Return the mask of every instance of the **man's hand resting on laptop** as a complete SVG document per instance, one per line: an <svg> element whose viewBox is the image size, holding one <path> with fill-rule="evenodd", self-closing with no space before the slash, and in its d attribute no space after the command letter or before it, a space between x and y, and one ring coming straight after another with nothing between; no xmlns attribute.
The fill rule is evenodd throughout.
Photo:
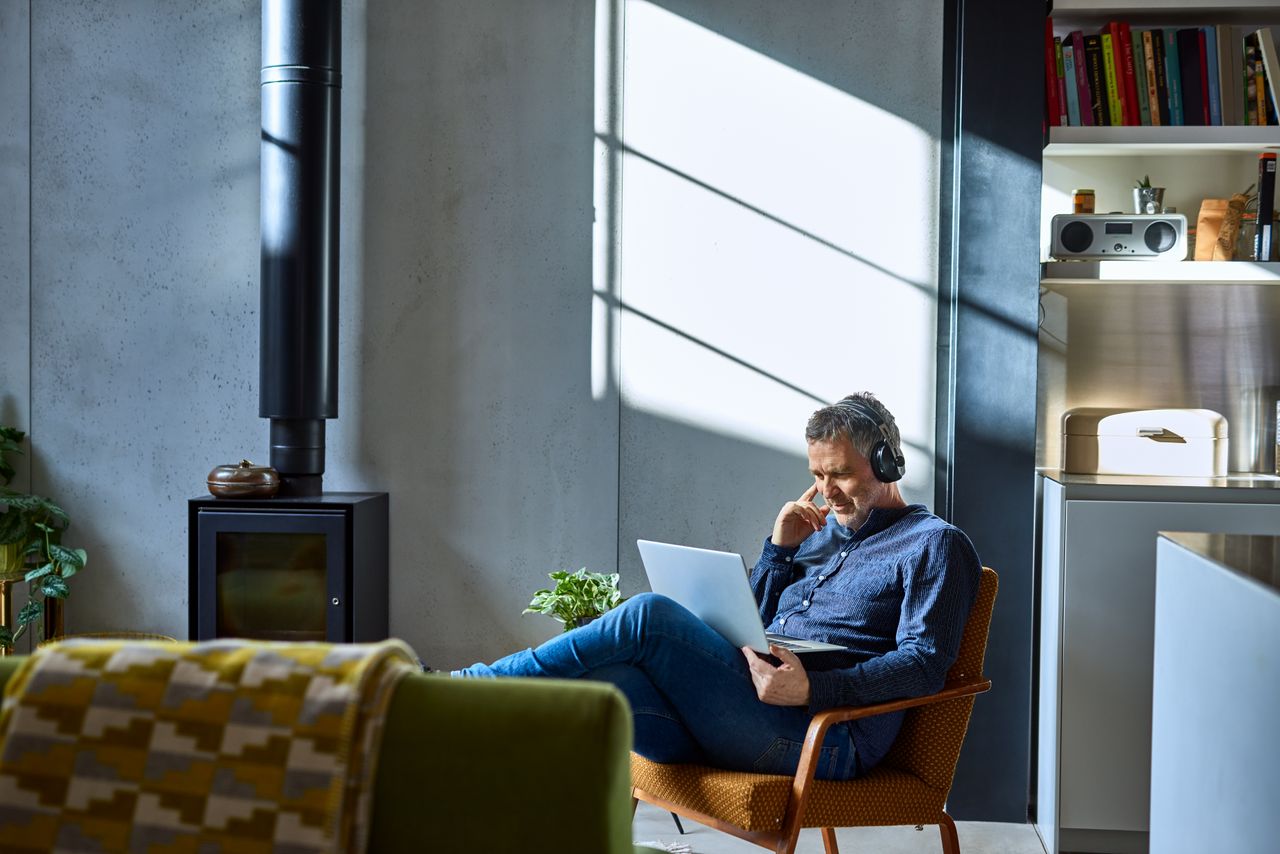
<svg viewBox="0 0 1280 854"><path fill-rule="evenodd" d="M771 537L772 543L776 546L787 548L797 546L811 534L822 529L826 524L827 516L832 511L829 505L819 507L813 502L819 490L816 483L811 486L795 501L787 502L781 509L775 521Z"/></svg>
<svg viewBox="0 0 1280 854"><path fill-rule="evenodd" d="M768 704L783 706L807 706L810 698L810 686L807 674L798 657L790 651L778 646L770 644L770 653L782 662L776 668L749 647L742 646L759 699Z"/></svg>

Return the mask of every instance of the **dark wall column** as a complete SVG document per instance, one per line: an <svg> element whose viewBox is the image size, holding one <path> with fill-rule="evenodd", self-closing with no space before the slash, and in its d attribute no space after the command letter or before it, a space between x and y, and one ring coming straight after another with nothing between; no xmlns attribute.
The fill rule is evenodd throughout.
<svg viewBox="0 0 1280 854"><path fill-rule="evenodd" d="M949 802L949 810L957 819L1025 821L1028 809L1031 753L1034 586L1034 466L1042 127L1042 46L1045 8L1039 3L1010 3L1005 0L947 0L945 37L939 278L938 451L935 503L938 513L969 533L984 563L1000 573L1000 586L985 665L994 690L978 698Z"/></svg>

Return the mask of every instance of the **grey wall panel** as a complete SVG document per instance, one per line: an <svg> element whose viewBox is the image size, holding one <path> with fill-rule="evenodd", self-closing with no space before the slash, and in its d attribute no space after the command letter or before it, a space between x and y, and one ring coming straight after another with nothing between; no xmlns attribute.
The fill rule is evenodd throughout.
<svg viewBox="0 0 1280 854"><path fill-rule="evenodd" d="M30 327L29 208L30 163L28 146L30 129L29 70L30 0L0 0L0 424L29 430ZM12 458L17 475L12 486L23 489L27 484L28 457Z"/></svg>
<svg viewBox="0 0 1280 854"><path fill-rule="evenodd" d="M200 491L211 466L256 454L263 444L255 410L258 169L258 4L254 2L66 2L33 3L32 94L32 406L35 482L63 503L74 521L66 540L89 550L89 568L75 582L67 613L71 630L142 629L185 636L185 498Z"/></svg>
<svg viewBox="0 0 1280 854"><path fill-rule="evenodd" d="M391 627L438 667L463 665L548 638L559 629L548 617L519 614L554 569L611 570L616 550L617 402L593 399L591 386L593 2L555 4L382 2L369 5L364 99L364 156L360 267L344 268L343 293L359 295L343 311L360 317L358 340L344 339L341 416L333 427L326 483L391 491ZM346 85L359 85L348 67Z"/></svg>
<svg viewBox="0 0 1280 854"><path fill-rule="evenodd" d="M765 2L715 3L624 1L626 57L622 80L620 273L622 393L620 567L643 586L635 538L658 538L741 551L753 562L781 504L810 485L802 429L813 409L856 390L876 391L897 416L907 446L906 498L932 503L936 294L935 254L941 71L941 4L819 3L797 8Z"/></svg>

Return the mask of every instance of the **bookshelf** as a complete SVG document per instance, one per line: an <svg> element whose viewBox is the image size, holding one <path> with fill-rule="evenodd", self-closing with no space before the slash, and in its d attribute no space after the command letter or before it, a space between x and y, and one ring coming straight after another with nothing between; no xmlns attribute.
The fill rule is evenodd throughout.
<svg viewBox="0 0 1280 854"><path fill-rule="evenodd" d="M1188 3L1181 0L1128 0L1124 2L1110 2L1106 0L1056 0L1052 4L1052 14L1056 20L1060 17L1077 25L1091 25L1118 18L1156 21L1156 25L1164 23L1219 23L1268 25L1280 23L1280 8L1274 0L1236 0L1220 3L1203 0Z"/></svg>
<svg viewBox="0 0 1280 854"><path fill-rule="evenodd" d="M1141 126L1137 127L1050 127L1048 144L1043 151L1045 157L1155 156L1170 155L1199 155L1207 153L1236 153L1255 154L1262 151L1280 149L1280 126L1186 126L1160 127Z"/></svg>
<svg viewBox="0 0 1280 854"><path fill-rule="evenodd" d="M1043 288L1066 294L1080 286L1122 283L1142 283L1158 285L1183 286L1190 284L1222 285L1239 284L1262 284L1280 286L1280 262L1254 262L1232 261L1203 262L1153 261L1051 261L1042 264L1041 283Z"/></svg>
<svg viewBox="0 0 1280 854"><path fill-rule="evenodd" d="M1043 178L1041 239L1042 260L1048 260L1049 222L1055 213L1070 212L1070 193L1079 186L1095 188L1097 213L1129 212L1132 207L1131 190L1137 178L1149 174L1156 185L1166 187L1165 204L1187 218L1189 228L1194 228L1202 199L1225 198L1256 182L1257 153L1280 149L1280 127L1231 124L1203 126L1050 126L1042 156ZM1273 0L1235 0L1221 3L1183 0L1058 0L1050 5L1054 36L1065 37L1077 29L1087 34L1100 32L1111 21L1125 22L1133 31L1207 25L1248 29L1280 25L1280 4Z"/></svg>
<svg viewBox="0 0 1280 854"><path fill-rule="evenodd" d="M1166 187L1165 199L1194 229L1202 199L1226 198L1256 182L1258 153L1280 149L1280 127L1270 125L1050 127L1042 150L1041 239L1037 464L1052 469L1059 459L1061 413L1085 405L1206 407L1223 412L1240 435L1248 436L1245 399L1262 387L1280 383L1280 302L1280 262L1114 261L1053 261L1048 258L1050 220L1055 214L1070 213L1074 188L1094 188L1097 213L1131 212L1134 181L1149 173L1154 185ZM1061 612L1044 605L1040 642L1056 636L1059 647L1042 647L1036 789L1036 824L1048 851L1148 851L1149 724L1118 691L1100 706L1102 692L1082 691L1086 679L1061 661L1082 661L1079 635L1055 634L1076 604ZM1053 34L1097 33L1111 21L1125 21L1134 30L1213 26L1280 27L1280 0L1197 0L1053 0ZM1134 665L1137 648L1108 657L1110 671ZM1076 539L1104 536L1077 526ZM1137 566L1126 566L1126 584L1133 584ZM1136 672L1149 673L1150 660L1143 660Z"/></svg>

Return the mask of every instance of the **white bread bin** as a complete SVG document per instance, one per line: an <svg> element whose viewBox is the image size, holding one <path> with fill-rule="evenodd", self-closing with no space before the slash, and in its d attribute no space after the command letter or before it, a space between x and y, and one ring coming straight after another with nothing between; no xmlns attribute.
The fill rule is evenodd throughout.
<svg viewBox="0 0 1280 854"><path fill-rule="evenodd" d="M1213 477L1226 475L1228 455L1228 423L1220 413L1204 409L1134 409L1089 407L1069 410L1063 417L1063 473L1087 474Z"/></svg>

